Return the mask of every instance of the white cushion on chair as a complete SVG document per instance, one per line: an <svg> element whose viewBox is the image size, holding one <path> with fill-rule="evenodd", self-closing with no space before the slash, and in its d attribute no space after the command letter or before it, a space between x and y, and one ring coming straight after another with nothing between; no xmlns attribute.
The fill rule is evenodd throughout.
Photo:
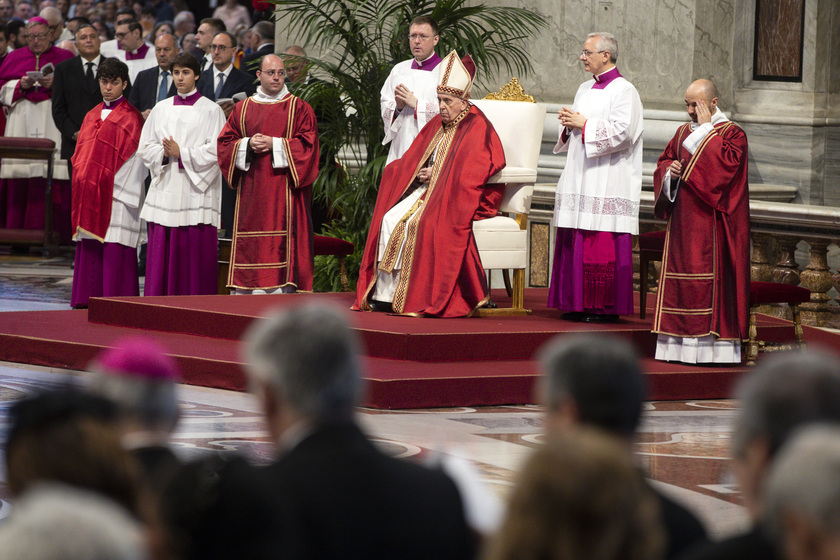
<svg viewBox="0 0 840 560"><path fill-rule="evenodd" d="M498 216L473 222L473 230L482 263L484 269L525 269L527 260L527 232L521 229L515 220L505 216Z"/></svg>
<svg viewBox="0 0 840 560"><path fill-rule="evenodd" d="M523 184L507 183L499 209L501 213L529 214L530 210L534 186L534 182Z"/></svg>

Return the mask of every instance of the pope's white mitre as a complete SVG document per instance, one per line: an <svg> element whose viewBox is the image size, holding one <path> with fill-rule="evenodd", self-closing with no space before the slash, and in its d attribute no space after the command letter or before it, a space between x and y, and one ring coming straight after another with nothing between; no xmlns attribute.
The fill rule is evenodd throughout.
<svg viewBox="0 0 840 560"><path fill-rule="evenodd" d="M454 49L445 57L439 65L439 76L437 92L452 95L461 98L468 98L470 93L476 71L476 67L470 55L465 55L463 59L459 58L456 51Z"/></svg>

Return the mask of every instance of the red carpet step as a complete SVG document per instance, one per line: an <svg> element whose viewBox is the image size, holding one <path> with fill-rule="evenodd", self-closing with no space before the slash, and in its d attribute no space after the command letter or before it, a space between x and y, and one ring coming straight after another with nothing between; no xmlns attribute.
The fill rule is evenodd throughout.
<svg viewBox="0 0 840 560"><path fill-rule="evenodd" d="M546 290L526 290L526 305L535 311L532 316L503 318L421 319L380 314L348 312L352 325L360 334L365 344L368 394L364 405L377 408L419 408L534 403L533 387L539 372L531 357L548 340L558 335L579 332L604 332L630 339L643 354L652 400L680 400L726 398L745 367L697 367L652 361L655 338L650 332L650 321L630 316L613 325L593 325L563 321L556 310L545 308ZM84 369L97 353L124 336L143 333L159 340L179 362L188 384L238 390L246 388L239 340L252 321L293 306L318 300L349 309L353 295L340 293L266 296L208 296L93 299L89 310L21 312L0 313L0 360L69 369ZM761 315L761 336L768 340L782 341L793 339L790 323ZM806 327L806 341L836 345L840 338L826 331ZM494 292L494 300L506 306L506 295Z"/></svg>

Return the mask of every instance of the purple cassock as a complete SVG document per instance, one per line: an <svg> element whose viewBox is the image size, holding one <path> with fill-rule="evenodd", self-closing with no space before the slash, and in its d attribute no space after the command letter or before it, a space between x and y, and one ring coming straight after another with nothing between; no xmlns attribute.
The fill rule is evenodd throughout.
<svg viewBox="0 0 840 560"><path fill-rule="evenodd" d="M74 274L71 297L71 306L75 308L87 307L90 297L108 297L139 296L137 249L116 243L103 243L94 239L81 239L76 245Z"/></svg>
<svg viewBox="0 0 840 560"><path fill-rule="evenodd" d="M153 223L149 223L146 272L144 290L144 296L181 295L211 295L217 293L218 259L218 230L215 225L205 224L176 227L168 227Z"/></svg>

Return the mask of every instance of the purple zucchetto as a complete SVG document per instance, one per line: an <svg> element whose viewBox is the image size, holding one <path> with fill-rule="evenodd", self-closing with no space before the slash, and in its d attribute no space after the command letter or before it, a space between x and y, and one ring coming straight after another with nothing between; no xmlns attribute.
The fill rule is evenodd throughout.
<svg viewBox="0 0 840 560"><path fill-rule="evenodd" d="M166 349L155 340L145 337L130 337L118 341L116 345L101 352L94 361L95 367L104 373L129 377L141 378L152 381L167 381L176 382L180 380L180 371L174 359L168 355Z"/></svg>
<svg viewBox="0 0 840 560"><path fill-rule="evenodd" d="M27 29L33 25L40 24L48 27L50 26L47 20L40 16L34 16L26 22L26 27Z"/></svg>

